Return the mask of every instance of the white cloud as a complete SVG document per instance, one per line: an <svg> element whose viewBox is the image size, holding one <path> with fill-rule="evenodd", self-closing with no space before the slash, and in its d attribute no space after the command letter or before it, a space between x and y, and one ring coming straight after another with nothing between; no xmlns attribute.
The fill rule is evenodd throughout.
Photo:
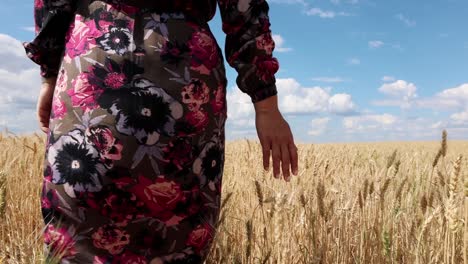
<svg viewBox="0 0 468 264"><path fill-rule="evenodd" d="M417 96L416 92L417 88L413 83L410 83L404 80L398 80L392 83L386 83L382 85L379 89L379 91L385 94L392 96L407 98L412 98L417 97Z"/></svg>
<svg viewBox="0 0 468 264"><path fill-rule="evenodd" d="M402 14L400 13L401 14L397 14L395 17L399 20L406 24L407 26L411 27L416 25L416 22L413 20L411 20Z"/></svg>
<svg viewBox="0 0 468 264"><path fill-rule="evenodd" d="M356 107L356 106L352 101L351 95L342 93L338 94L336 94L332 96L329 100L329 112L339 114L344 114L344 115L353 113L355 111Z"/></svg>
<svg viewBox="0 0 468 264"><path fill-rule="evenodd" d="M396 80L396 78L392 76L384 76L383 78L382 76L382 81L387 82L392 82Z"/></svg>
<svg viewBox="0 0 468 264"><path fill-rule="evenodd" d="M378 48L384 45L384 42L379 40L372 40L374 41L369 41L368 44L370 48Z"/></svg>
<svg viewBox="0 0 468 264"><path fill-rule="evenodd" d="M299 4L304 6L308 6L308 3L304 0L270 0L268 1L272 3L285 4Z"/></svg>
<svg viewBox="0 0 468 264"><path fill-rule="evenodd" d="M356 58L351 58L349 59L348 60L348 64L353 65L357 65L361 64L361 63L360 59Z"/></svg>
<svg viewBox="0 0 468 264"><path fill-rule="evenodd" d="M275 48L274 50L278 52L287 52L292 50L292 48L285 47L283 46L285 41L284 40L282 36L278 34L273 34L272 37L275 43Z"/></svg>
<svg viewBox="0 0 468 264"><path fill-rule="evenodd" d="M437 121L439 122L436 122L430 125L431 128L434 129L441 129L445 126L443 122L441 121Z"/></svg>
<svg viewBox="0 0 468 264"><path fill-rule="evenodd" d="M465 109L465 111L452 114L450 117L454 123L454 124L458 125L462 125L464 124L468 125L468 106L466 111Z"/></svg>
<svg viewBox="0 0 468 264"><path fill-rule="evenodd" d="M352 100L351 95L343 93L331 94L331 87L323 87L317 86L309 87L305 87L292 78L278 78L276 81L278 92L278 107L283 114L300 114L305 115L319 113L329 113L339 115L349 115L357 112L357 106ZM247 128L251 128L255 126L255 110L249 96L241 91L236 85L228 90L227 96L228 108L228 117L227 124L243 129Z"/></svg>
<svg viewBox="0 0 468 264"><path fill-rule="evenodd" d="M333 18L336 16L335 12L331 11L325 11L319 8L312 8L307 11L306 12L307 15L314 16L318 16L322 18Z"/></svg>
<svg viewBox="0 0 468 264"><path fill-rule="evenodd" d="M343 2L354 5L359 3L359 0L346 0ZM331 3L335 5L339 5L341 2L341 0L330 0Z"/></svg>
<svg viewBox="0 0 468 264"><path fill-rule="evenodd" d="M29 32L33 32L34 34L35 30L35 27L34 26L30 26L28 27L22 27L22 29Z"/></svg>
<svg viewBox="0 0 468 264"><path fill-rule="evenodd" d="M4 34L0 34L0 70L0 126L7 127L15 133L30 132L38 129L35 113L35 109L40 86L40 78L38 66L33 63L26 57L24 49L21 42L10 36Z"/></svg>
<svg viewBox="0 0 468 264"><path fill-rule="evenodd" d="M414 104L415 100L418 96L416 92L418 87L412 83L408 82L404 80L399 80L389 83L384 83L378 90L384 94L392 98L387 99L379 100L371 102L375 105L384 106L397 106L403 109L409 108Z"/></svg>
<svg viewBox="0 0 468 264"><path fill-rule="evenodd" d="M311 8L305 11L305 14L309 16L317 16L321 18L334 18L338 16L350 16L351 14L344 12L340 12L321 10L323 9L319 8L313 7L315 8Z"/></svg>
<svg viewBox="0 0 468 264"><path fill-rule="evenodd" d="M343 124L344 128L346 128L349 133L361 131L378 130L384 129L389 127L397 121L397 117L393 115L384 113L386 114L368 114L359 116L345 117L343 120Z"/></svg>
<svg viewBox="0 0 468 264"><path fill-rule="evenodd" d="M307 135L317 136L323 134L326 130L328 123L330 120L330 118L328 117L324 117L322 118L316 118L311 120L310 125L311 129L307 132L309 134Z"/></svg>
<svg viewBox="0 0 468 264"><path fill-rule="evenodd" d="M468 83L464 83L456 87L443 90L433 96L428 98L424 98L417 101L417 106L424 108L441 109L441 108L446 109L464 110L468 105Z"/></svg>
<svg viewBox="0 0 468 264"><path fill-rule="evenodd" d="M277 80L278 91L281 95L280 103L279 104L280 110L286 113L320 113L327 112L342 115L350 114L356 111L356 107L352 100L350 95L346 94L338 94L332 95L330 86L323 88L318 86L310 87L302 87L295 79L290 78L286 79L281 79Z"/></svg>
<svg viewBox="0 0 468 264"><path fill-rule="evenodd" d="M340 83L346 81L343 78L339 77L314 77L310 79L317 82L334 83Z"/></svg>

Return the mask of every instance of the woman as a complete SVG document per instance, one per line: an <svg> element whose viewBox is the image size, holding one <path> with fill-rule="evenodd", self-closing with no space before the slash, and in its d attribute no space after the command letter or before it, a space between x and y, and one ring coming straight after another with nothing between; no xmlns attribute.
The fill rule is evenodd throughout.
<svg viewBox="0 0 468 264"><path fill-rule="evenodd" d="M47 135L41 208L45 223L44 238L44 251L48 259L55 259L63 263L200 263L204 261L212 244L218 221L224 160L224 127L227 116L225 68L221 51L208 26L218 3L223 21L223 31L227 34L225 51L228 63L238 71L237 85L251 97L256 113L256 127L263 150L263 166L268 171L270 151L273 158L274 175L279 179L280 161L284 178L289 181L289 168L297 175L297 151L289 126L278 110L274 75L278 69L278 62L272 55L274 46L269 27L267 2L260 0L147 1L141 0L35 0L36 38L24 44L28 57L41 66L42 86L38 103L38 116L41 128Z"/></svg>

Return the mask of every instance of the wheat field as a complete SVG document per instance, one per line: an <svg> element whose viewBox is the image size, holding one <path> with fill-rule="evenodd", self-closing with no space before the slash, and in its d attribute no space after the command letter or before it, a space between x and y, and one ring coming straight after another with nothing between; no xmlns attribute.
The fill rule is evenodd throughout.
<svg viewBox="0 0 468 264"><path fill-rule="evenodd" d="M257 141L245 140L226 142L226 157L223 180L223 197L220 224L207 263L431 263L468 263L468 141L452 141L444 131L439 142L400 142L328 144L299 144L299 176L293 176L290 183L273 178L272 171L264 172L262 166L261 146ZM18 136L8 132L0 134L0 263L42 263L42 242L40 234L43 225L39 205L45 136L37 134L25 136Z"/></svg>

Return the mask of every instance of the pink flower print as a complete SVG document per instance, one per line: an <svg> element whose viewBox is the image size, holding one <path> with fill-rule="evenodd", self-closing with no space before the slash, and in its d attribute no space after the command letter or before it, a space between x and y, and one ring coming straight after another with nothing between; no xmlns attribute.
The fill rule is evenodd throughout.
<svg viewBox="0 0 468 264"><path fill-rule="evenodd" d="M58 256L62 256L65 258L75 255L77 252L74 246L74 241L69 233L65 227L55 228L52 224L48 224L44 232L44 241L51 255Z"/></svg>
<svg viewBox="0 0 468 264"><path fill-rule="evenodd" d="M53 114L53 118L56 118L61 119L66 114L67 110L65 104L60 98L59 96L55 96L53 100L52 109Z"/></svg>
<svg viewBox="0 0 468 264"><path fill-rule="evenodd" d="M103 159L112 160L121 160L123 146L121 142L116 138L114 136L112 132L109 128L105 126L99 125L100 126L88 127L85 133L87 140L96 147L100 154Z"/></svg>
<svg viewBox="0 0 468 264"><path fill-rule="evenodd" d="M124 73L112 72L107 75L104 81L104 82L108 88L109 87L113 89L117 89L121 87L125 84L127 79L125 74Z"/></svg>
<svg viewBox="0 0 468 264"><path fill-rule="evenodd" d="M256 41L256 45L258 50L264 50L267 55L271 55L275 46L275 44L272 38L271 34L264 34L260 36L259 36Z"/></svg>
<svg viewBox="0 0 468 264"><path fill-rule="evenodd" d="M73 89L68 89L67 94L71 97L72 105L75 107L79 106L85 111L89 109L93 109L96 103L96 99L102 92L101 90L97 90L97 87L89 83L89 73L80 73L72 82Z"/></svg>
<svg viewBox="0 0 468 264"><path fill-rule="evenodd" d="M57 79L56 87L55 88L55 92L58 93L65 91L68 87L68 75L64 67L59 72Z"/></svg>
<svg viewBox="0 0 468 264"><path fill-rule="evenodd" d="M72 59L76 57L87 53L91 49L97 45L95 39L101 36L102 34L96 27L94 20L90 20L85 22L81 15L77 15L74 23L73 23L69 32L70 35L67 38L68 40L66 44L66 54L64 60L69 63L70 63Z"/></svg>

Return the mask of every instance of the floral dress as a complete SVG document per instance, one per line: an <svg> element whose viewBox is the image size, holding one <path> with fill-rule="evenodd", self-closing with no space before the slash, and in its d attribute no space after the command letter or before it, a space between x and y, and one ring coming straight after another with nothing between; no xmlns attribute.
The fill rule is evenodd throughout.
<svg viewBox="0 0 468 264"><path fill-rule="evenodd" d="M23 43L27 56L40 66L42 78L56 78L44 162L41 209L45 225L43 231L45 258L63 263L152 263L202 263L209 253L217 227L220 209L221 191L224 162L225 122L227 118L226 90L227 82L222 52L207 23L213 17L218 4L226 37L225 55L228 63L238 71L237 84L240 90L249 95L254 103L277 94L274 75L278 69L278 62L272 54L274 48L268 15L268 3L263 0L206 0L178 1L110 0L105 1L83 0L34 0L36 35L32 41Z"/></svg>

